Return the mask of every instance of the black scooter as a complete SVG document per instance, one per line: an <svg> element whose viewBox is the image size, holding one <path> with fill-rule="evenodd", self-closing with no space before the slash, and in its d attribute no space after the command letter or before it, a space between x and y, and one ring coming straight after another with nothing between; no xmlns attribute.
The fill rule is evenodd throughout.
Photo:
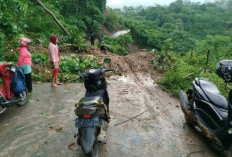
<svg viewBox="0 0 232 157"><path fill-rule="evenodd" d="M104 142L103 140L98 138L98 137L102 130L106 130L108 126L109 120L109 98L108 96L106 80L104 76L105 72L113 71L101 68L100 68L98 69L90 69L85 73L81 74L77 80L83 80L86 89L86 93L84 98L82 98L76 106L75 113L78 117L75 122L75 125L78 129L78 135L77 142L82 148L85 154L89 157L94 157L99 155L98 144Z"/></svg>
<svg viewBox="0 0 232 157"><path fill-rule="evenodd" d="M205 79L197 78L193 82L193 89L189 89L186 93L181 90L180 97L180 102L182 110L184 113L186 122L195 128L199 132L209 140L211 145L215 149L221 153L227 151L230 147L232 140L232 105L231 107L232 99L232 90L230 91L229 96L229 103L224 96L223 97L217 87L212 83ZM219 62L216 72L219 77L223 78L226 83L232 83L232 60L224 60Z"/></svg>

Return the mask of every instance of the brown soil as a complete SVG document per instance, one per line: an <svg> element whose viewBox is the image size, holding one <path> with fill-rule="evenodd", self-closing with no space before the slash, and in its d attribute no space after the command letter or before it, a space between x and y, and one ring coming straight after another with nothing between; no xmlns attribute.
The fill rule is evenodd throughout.
<svg viewBox="0 0 232 157"><path fill-rule="evenodd" d="M132 72L137 73L141 72L142 73L149 73L154 70L153 69L151 62L151 60L155 58L157 56L153 53L145 52L139 52L127 55L128 56L120 56L113 54L109 52L102 52L95 50L91 52L91 54L96 57L99 58L99 63L106 67L114 70L119 74L127 74ZM104 59L106 58L110 58L112 62L108 63L104 63Z"/></svg>
<svg viewBox="0 0 232 157"><path fill-rule="evenodd" d="M134 53L141 52L141 48L138 46L132 43L129 43L126 48L127 51L131 53Z"/></svg>

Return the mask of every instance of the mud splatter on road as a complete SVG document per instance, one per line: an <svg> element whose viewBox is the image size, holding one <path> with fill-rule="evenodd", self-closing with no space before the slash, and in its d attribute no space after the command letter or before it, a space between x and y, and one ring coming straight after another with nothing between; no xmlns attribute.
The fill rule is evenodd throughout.
<svg viewBox="0 0 232 157"><path fill-rule="evenodd" d="M213 153L208 149L196 132L187 126L184 120L183 115L179 107L179 101L171 97L166 93L161 90L158 86L149 76L145 76L141 74L136 74L137 76L133 75L122 77L116 77L109 82L112 84L111 89L112 96L118 93L112 100L111 107L113 120L108 131L108 145L106 146L107 156L112 156L109 154L118 154L118 156L122 156L139 157L144 156L151 157L149 156L160 157L186 157L189 153L198 151L191 155L197 157L205 156L214 157ZM122 122L129 119L125 117L133 117L146 110L148 107L148 111L135 119L117 126L113 125Z"/></svg>
<svg viewBox="0 0 232 157"><path fill-rule="evenodd" d="M107 133L107 145L101 146L101 156L106 157L184 157L192 152L197 152L190 155L196 157L214 157L214 155L206 146L198 134L186 125L183 115L179 107L179 102L161 90L151 77L140 74L135 75L131 74L126 76L114 76L108 79L108 86L110 97L110 107L112 120ZM74 112L74 105L84 94L85 90L83 84L67 84L57 88L51 88L49 84L34 84L34 91L29 103L25 106L12 108L0 115L0 157L65 157L63 156L79 157L83 156L81 149L76 143L74 135L77 131L74 126L75 115ZM137 117L131 120L116 126L115 125L141 113L145 112Z"/></svg>

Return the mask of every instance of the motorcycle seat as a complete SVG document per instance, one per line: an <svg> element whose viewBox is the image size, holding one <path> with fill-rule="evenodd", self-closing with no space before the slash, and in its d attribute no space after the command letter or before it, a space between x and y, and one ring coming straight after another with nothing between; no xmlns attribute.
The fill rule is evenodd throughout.
<svg viewBox="0 0 232 157"><path fill-rule="evenodd" d="M205 80L199 80L199 83L201 88L211 103L215 105L217 107L227 110L228 108L228 103L225 97L223 96L222 95L218 89L214 84L209 81Z"/></svg>
<svg viewBox="0 0 232 157"><path fill-rule="evenodd" d="M83 97L81 100L80 98L79 105L88 105L99 104L103 102L103 100L101 96L97 95L95 96L89 96Z"/></svg>

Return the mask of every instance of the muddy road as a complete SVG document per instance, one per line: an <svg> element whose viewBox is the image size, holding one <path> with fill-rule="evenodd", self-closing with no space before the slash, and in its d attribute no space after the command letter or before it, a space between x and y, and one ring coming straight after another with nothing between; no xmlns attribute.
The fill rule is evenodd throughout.
<svg viewBox="0 0 232 157"><path fill-rule="evenodd" d="M188 156L203 157L213 157L214 155L206 146L197 133L187 126L177 100L171 97L160 89L156 83L150 77L140 74L132 75L124 76L115 76L108 78L108 86L110 98L110 107L112 120L107 133L107 145L101 145L101 156L106 157L184 157ZM12 108L0 115L0 157L72 157L83 156L81 148L77 146L74 135L77 131L74 126L74 121L75 117L74 110L74 105L84 94L84 86L79 83L74 84L68 84L55 88L51 88L49 84L34 84L34 91L29 103L25 106ZM125 123L118 124L140 114L141 115Z"/></svg>

